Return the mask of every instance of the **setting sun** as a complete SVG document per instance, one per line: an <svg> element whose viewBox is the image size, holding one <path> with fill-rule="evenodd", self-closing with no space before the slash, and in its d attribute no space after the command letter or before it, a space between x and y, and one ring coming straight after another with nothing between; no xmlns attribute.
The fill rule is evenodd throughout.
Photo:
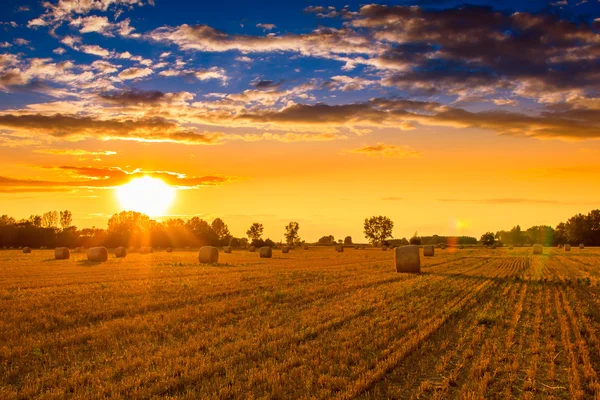
<svg viewBox="0 0 600 400"><path fill-rule="evenodd" d="M138 211L153 217L163 215L168 209L175 197L175 188L167 184L159 179L146 176L134 179L128 183L117 188L116 191L117 197L122 208L126 210Z"/></svg>

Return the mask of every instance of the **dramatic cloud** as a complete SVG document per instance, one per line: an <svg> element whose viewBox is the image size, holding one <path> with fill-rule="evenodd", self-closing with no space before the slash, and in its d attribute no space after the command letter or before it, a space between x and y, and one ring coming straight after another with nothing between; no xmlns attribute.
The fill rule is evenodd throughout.
<svg viewBox="0 0 600 400"><path fill-rule="evenodd" d="M260 23L256 25L256 27L264 30L265 31L270 31L276 28L276 25L272 24L266 24Z"/></svg>
<svg viewBox="0 0 600 400"><path fill-rule="evenodd" d="M199 134L182 128L178 125L160 118L144 118L133 120L102 120L90 117L83 117L72 115L63 115L59 114L48 116L38 114L32 115L18 115L6 114L0 116L0 127L11 130L27 133L42 133L58 138L68 138L76 140L90 137L107 140L112 139L158 142L172 142L186 144L213 144L218 142L223 138L223 133L211 133Z"/></svg>
<svg viewBox="0 0 600 400"><path fill-rule="evenodd" d="M116 167L110 168L100 168L69 166L61 166L57 167L48 167L66 176L67 179L56 181L18 179L0 176L0 186L8 192L41 192L70 191L76 189L110 189L127 183L133 179L146 176L160 179L166 183L181 189L194 189L207 186L215 186L225 184L233 180L231 177L211 176L190 177L184 174L166 171L146 171L138 169L129 172Z"/></svg>
<svg viewBox="0 0 600 400"><path fill-rule="evenodd" d="M38 149L33 151L37 153L51 155L64 156L85 157L92 156L96 157L99 156L109 156L118 154L114 151L91 151L80 149Z"/></svg>

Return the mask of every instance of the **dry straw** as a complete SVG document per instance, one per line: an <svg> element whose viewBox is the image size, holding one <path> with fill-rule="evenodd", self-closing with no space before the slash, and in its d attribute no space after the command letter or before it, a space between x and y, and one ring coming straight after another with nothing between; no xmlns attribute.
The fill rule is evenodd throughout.
<svg viewBox="0 0 600 400"><path fill-rule="evenodd" d="M259 254L260 258L271 258L272 256L272 250L270 247L266 246L259 248Z"/></svg>
<svg viewBox="0 0 600 400"><path fill-rule="evenodd" d="M173 251L174 250L170 247L169 246L166 250L167 253L172 253Z"/></svg>
<svg viewBox="0 0 600 400"><path fill-rule="evenodd" d="M153 248L151 247L144 246L140 248L140 254L146 254L153 253Z"/></svg>
<svg viewBox="0 0 600 400"><path fill-rule="evenodd" d="M121 246L116 248L114 253L116 258L125 258L127 255L127 250L125 247Z"/></svg>
<svg viewBox="0 0 600 400"><path fill-rule="evenodd" d="M217 263L219 258L219 253L217 248L213 246L205 246L201 247L198 253L198 259L200 263Z"/></svg>
<svg viewBox="0 0 600 400"><path fill-rule="evenodd" d="M400 273L420 273L420 263L419 246L415 245L408 245L395 248L394 257L395 261L396 271Z"/></svg>
<svg viewBox="0 0 600 400"><path fill-rule="evenodd" d="M570 244L566 244L564 247L564 250L567 252L571 251L571 246Z"/></svg>
<svg viewBox="0 0 600 400"><path fill-rule="evenodd" d="M248 250L250 251L248 252L255 252L256 248L255 250L255 246L250 246Z"/></svg>
<svg viewBox="0 0 600 400"><path fill-rule="evenodd" d="M425 257L433 257L434 255L434 246L432 245L427 245L423 246L423 253Z"/></svg>
<svg viewBox="0 0 600 400"><path fill-rule="evenodd" d="M23 253L28 254L32 252L31 248L29 247L24 247L22 251Z"/></svg>
<svg viewBox="0 0 600 400"><path fill-rule="evenodd" d="M282 248L282 253L286 254L289 253L290 249L290 248L286 246Z"/></svg>
<svg viewBox="0 0 600 400"><path fill-rule="evenodd" d="M304 250L308 250L309 248L309 246L308 245L304 245Z"/></svg>
<svg viewBox="0 0 600 400"><path fill-rule="evenodd" d="M232 249L231 246L226 246L223 248L223 252L225 253L229 253L228 254L232 253Z"/></svg>
<svg viewBox="0 0 600 400"><path fill-rule="evenodd" d="M579 247L580 249L584 249L585 247L585 245L584 244L580 244Z"/></svg>
<svg viewBox="0 0 600 400"><path fill-rule="evenodd" d="M68 248L66 247L57 247L55 250L55 259L58 260L65 260L70 258L70 252Z"/></svg>
<svg viewBox="0 0 600 400"><path fill-rule="evenodd" d="M108 259L108 252L106 248L104 247L93 247L89 249L88 248L87 255L88 261L97 262L106 262Z"/></svg>
<svg viewBox="0 0 600 400"><path fill-rule="evenodd" d="M540 244L534 244L533 247L533 254L543 254L543 246Z"/></svg>
<svg viewBox="0 0 600 400"><path fill-rule="evenodd" d="M340 245L339 245L335 246L336 253L337 252L344 252L344 247Z"/></svg>

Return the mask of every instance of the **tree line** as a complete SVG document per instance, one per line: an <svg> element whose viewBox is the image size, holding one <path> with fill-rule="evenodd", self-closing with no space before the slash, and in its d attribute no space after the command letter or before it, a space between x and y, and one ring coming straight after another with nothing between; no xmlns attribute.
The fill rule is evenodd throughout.
<svg viewBox="0 0 600 400"><path fill-rule="evenodd" d="M66 210L61 212L50 211L41 215L33 215L26 219L17 220L6 215L0 216L0 247L46 247L51 248L59 246L72 247L89 247L98 246L115 247L120 246L185 247L196 247L205 245L243 247L250 245L258 247L265 246L275 247L277 245L272 239L262 239L264 228L261 223L253 223L246 233L247 237L236 238L231 234L227 225L221 218L216 218L211 223L195 216L187 220L175 218L159 222L142 213L131 211L124 211L109 217L107 229L88 228L80 229L72 225L72 213ZM298 234L300 227L297 222L290 222L284 229L285 244L292 245L303 243Z"/></svg>

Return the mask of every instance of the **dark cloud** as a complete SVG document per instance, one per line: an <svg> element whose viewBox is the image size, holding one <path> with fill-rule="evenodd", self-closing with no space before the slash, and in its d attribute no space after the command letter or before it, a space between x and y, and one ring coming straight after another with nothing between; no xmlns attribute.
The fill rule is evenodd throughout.
<svg viewBox="0 0 600 400"><path fill-rule="evenodd" d="M132 104L157 103L165 98L165 94L160 91L148 91L133 89L126 89L122 90L118 90L102 93L98 96L103 100L113 103L124 104Z"/></svg>
<svg viewBox="0 0 600 400"><path fill-rule="evenodd" d="M281 80L277 82L270 80L257 80L252 83L252 87L253 86L258 89L275 89L279 87L284 82Z"/></svg>

